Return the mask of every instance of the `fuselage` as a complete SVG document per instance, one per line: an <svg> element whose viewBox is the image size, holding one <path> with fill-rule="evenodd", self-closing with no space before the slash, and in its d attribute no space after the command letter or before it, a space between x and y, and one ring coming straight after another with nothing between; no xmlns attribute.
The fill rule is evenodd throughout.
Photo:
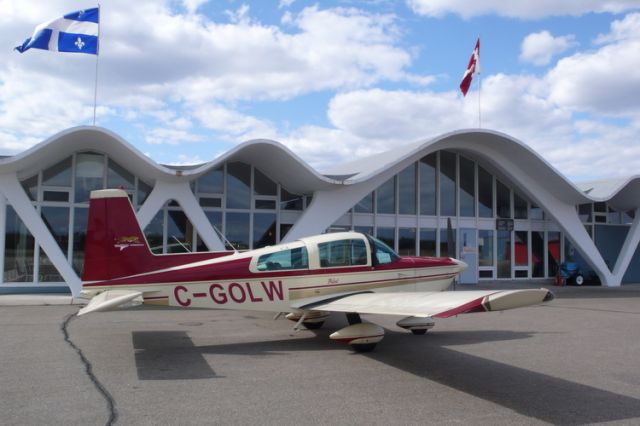
<svg viewBox="0 0 640 426"><path fill-rule="evenodd" d="M417 257L399 257L393 251L376 240L357 233L344 233L328 234L307 238L291 243L189 263L106 281L85 282L82 289L89 294L112 289L136 289L143 292L144 303L191 308L238 309L279 312L288 311L292 302L336 294L370 291L380 292L391 291L440 291L446 289L457 274L466 268L465 263L449 258Z"/></svg>

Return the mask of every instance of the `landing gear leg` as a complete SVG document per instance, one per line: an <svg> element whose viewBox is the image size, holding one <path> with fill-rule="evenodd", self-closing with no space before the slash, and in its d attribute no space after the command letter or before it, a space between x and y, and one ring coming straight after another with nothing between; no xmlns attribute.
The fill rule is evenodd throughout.
<svg viewBox="0 0 640 426"><path fill-rule="evenodd" d="M360 315L357 313L347 313L346 315L348 323L351 325L362 323L362 321Z"/></svg>

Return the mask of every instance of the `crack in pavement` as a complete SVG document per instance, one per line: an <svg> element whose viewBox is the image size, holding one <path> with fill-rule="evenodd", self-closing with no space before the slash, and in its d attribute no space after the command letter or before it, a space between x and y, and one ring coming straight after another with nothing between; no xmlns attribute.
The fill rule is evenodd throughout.
<svg viewBox="0 0 640 426"><path fill-rule="evenodd" d="M97 378L93 372L92 365L85 356L82 350L71 341L68 330L68 326L72 319L76 317L76 312L66 316L61 326L61 330L64 336L64 340L78 355L81 361L85 367L85 371L88 377L98 391L106 401L109 413L109 417L106 423L107 426L115 425L118 415L114 398L105 387Z"/></svg>

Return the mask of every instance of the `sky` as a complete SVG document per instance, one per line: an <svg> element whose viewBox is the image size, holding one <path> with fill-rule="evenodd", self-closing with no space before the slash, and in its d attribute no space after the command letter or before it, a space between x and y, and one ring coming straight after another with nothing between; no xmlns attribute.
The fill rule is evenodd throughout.
<svg viewBox="0 0 640 426"><path fill-rule="evenodd" d="M231 0L101 0L96 124L115 132L159 164L195 164L209 161L248 139L271 139L281 142L317 170L437 136L450 131L478 127L480 107L483 128L503 132L530 146L568 178L579 181L639 174L640 165L640 0L546 0L528 1L398 0L346 0L324 1L284 0L240 1ZM87 1L0 1L0 155L15 155L71 126L92 125L96 56L31 49L22 54L14 50L42 23L79 9L97 6ZM458 88L477 38L481 37L480 72L465 98Z"/></svg>

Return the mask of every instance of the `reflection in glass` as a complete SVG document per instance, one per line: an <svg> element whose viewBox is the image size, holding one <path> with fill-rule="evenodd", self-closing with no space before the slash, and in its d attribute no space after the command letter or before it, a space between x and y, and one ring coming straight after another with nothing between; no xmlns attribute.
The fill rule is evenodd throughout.
<svg viewBox="0 0 640 426"><path fill-rule="evenodd" d="M64 160L51 167L47 168L43 172L42 184L45 186L62 187L71 187L72 167L72 158L69 157ZM78 154L79 157L87 154Z"/></svg>
<svg viewBox="0 0 640 426"><path fill-rule="evenodd" d="M528 266L528 231L515 231L514 247L515 257L515 266Z"/></svg>
<svg viewBox="0 0 640 426"><path fill-rule="evenodd" d="M303 196L301 195L291 193L285 189L286 188L281 187L281 195L280 210L303 210Z"/></svg>
<svg viewBox="0 0 640 426"><path fill-rule="evenodd" d="M430 228L421 228L420 231L420 256L437 256L436 245L437 244L436 237L436 229Z"/></svg>
<svg viewBox="0 0 640 426"><path fill-rule="evenodd" d="M55 207L43 206L41 209L41 215L45 224L58 244L60 248L65 255L67 254L69 239L69 207Z"/></svg>
<svg viewBox="0 0 640 426"><path fill-rule="evenodd" d="M544 213L543 209L534 204L530 204L529 217L533 220L543 220L544 218Z"/></svg>
<svg viewBox="0 0 640 426"><path fill-rule="evenodd" d="M280 241L282 241L293 226L293 224L282 224L281 222L280 227Z"/></svg>
<svg viewBox="0 0 640 426"><path fill-rule="evenodd" d="M53 264L43 249L40 246L39 255L39 273L38 282L62 282L65 281L57 269Z"/></svg>
<svg viewBox="0 0 640 426"><path fill-rule="evenodd" d="M277 196L277 184L256 168L254 168L254 195Z"/></svg>
<svg viewBox="0 0 640 426"><path fill-rule="evenodd" d="M554 277L557 273L560 262L561 247L561 243L560 232L547 232L547 261L548 265L547 270L547 277Z"/></svg>
<svg viewBox="0 0 640 426"><path fill-rule="evenodd" d="M450 248L449 243L448 230L445 228L440 228L440 257L450 257L457 258L456 245L456 239L457 229L452 229L452 234L451 239L452 244Z"/></svg>
<svg viewBox="0 0 640 426"><path fill-rule="evenodd" d="M214 228L215 233L222 242L224 240L221 236L222 228L222 212L218 211L205 211L204 213L211 224ZM210 251L202 239L198 234L197 237L197 251Z"/></svg>
<svg viewBox="0 0 640 426"><path fill-rule="evenodd" d="M84 202L88 202L91 190L103 189L104 165L104 156L100 154L84 153L76 155L75 199L75 203Z"/></svg>
<svg viewBox="0 0 640 426"><path fill-rule="evenodd" d="M544 232L532 231L531 234L531 244L532 248L531 259L531 276L534 278L541 278L545 276L544 263Z"/></svg>
<svg viewBox="0 0 640 426"><path fill-rule="evenodd" d="M163 233L164 213L164 209L160 209L144 230L144 233L150 248L153 253L158 254L163 254Z"/></svg>
<svg viewBox="0 0 640 426"><path fill-rule="evenodd" d="M133 174L125 169L114 161L109 159L108 163L107 180L107 188L121 188L127 190L131 190L135 189L135 178Z"/></svg>
<svg viewBox="0 0 640 426"><path fill-rule="evenodd" d="M84 254L84 250L88 219L88 208L80 207L74 208L73 238L73 242L72 265L74 269L79 276L82 276L83 270Z"/></svg>
<svg viewBox="0 0 640 426"><path fill-rule="evenodd" d="M210 171L205 174L197 179L198 192L202 193L206 193L221 194L224 192L223 186L224 178L224 172L222 167L215 169Z"/></svg>
<svg viewBox="0 0 640 426"><path fill-rule="evenodd" d="M435 216L436 214L436 181L437 159L437 153L433 153L422 158L419 163L420 185L420 214Z"/></svg>
<svg viewBox="0 0 640 426"><path fill-rule="evenodd" d="M445 151L440 151L440 216L456 216L456 154Z"/></svg>
<svg viewBox="0 0 640 426"><path fill-rule="evenodd" d="M475 171L474 162L461 156L459 157L460 171L459 170L460 178L460 216L469 217L475 217Z"/></svg>
<svg viewBox="0 0 640 426"><path fill-rule="evenodd" d="M143 204L152 190L152 187L144 182L142 180L138 179L138 193L137 202L139 205Z"/></svg>
<svg viewBox="0 0 640 426"><path fill-rule="evenodd" d="M498 263L497 268L497 278L511 278L511 231L497 231L497 259Z"/></svg>
<svg viewBox="0 0 640 426"><path fill-rule="evenodd" d="M394 214L396 211L395 207L396 201L396 197L395 176L388 180L379 187L376 192L376 206L377 213L382 214Z"/></svg>
<svg viewBox="0 0 640 426"><path fill-rule="evenodd" d="M407 214L416 215L416 167L415 163L399 173L398 177L399 181L399 214Z"/></svg>
<svg viewBox="0 0 640 426"><path fill-rule="evenodd" d="M192 251L193 243L193 227L191 223L184 212L180 210L169 210L167 217L167 253L182 253Z"/></svg>
<svg viewBox="0 0 640 426"><path fill-rule="evenodd" d="M276 215L272 213L254 213L253 234L253 249L259 248L276 244Z"/></svg>
<svg viewBox="0 0 640 426"><path fill-rule="evenodd" d="M226 215L226 237L233 247L228 247L228 249L246 250L250 248L250 217L249 213L242 213L228 212Z"/></svg>
<svg viewBox="0 0 640 426"><path fill-rule="evenodd" d="M34 260L34 238L11 206L7 205L6 210L5 239L4 271L3 278L3 282L32 282L34 278L33 276Z"/></svg>
<svg viewBox="0 0 640 426"><path fill-rule="evenodd" d="M373 236L374 230L375 229L371 226L354 226L354 231L357 232Z"/></svg>
<svg viewBox="0 0 640 426"><path fill-rule="evenodd" d="M383 242L393 249L395 246L395 228L389 227L378 227L376 237Z"/></svg>
<svg viewBox="0 0 640 426"><path fill-rule="evenodd" d="M508 187L498 180L496 180L497 204L497 214L499 218L511 218L511 201L510 190Z"/></svg>
<svg viewBox="0 0 640 426"><path fill-rule="evenodd" d="M528 213L527 201L516 192L514 190L514 215L515 219L527 219Z"/></svg>
<svg viewBox="0 0 640 426"><path fill-rule="evenodd" d="M373 192L372 192L368 194L357 203L354 207L354 212L359 213L373 213Z"/></svg>
<svg viewBox="0 0 640 426"><path fill-rule="evenodd" d="M478 252L479 266L494 266L493 249L493 230L478 230Z"/></svg>
<svg viewBox="0 0 640 426"><path fill-rule="evenodd" d="M482 167L478 166L478 213L479 217L493 217L493 176Z"/></svg>
<svg viewBox="0 0 640 426"><path fill-rule="evenodd" d="M398 228L398 253L402 256L416 256L416 228Z"/></svg>
<svg viewBox="0 0 640 426"><path fill-rule="evenodd" d="M226 193L227 201L226 208L249 209L251 205L251 166L247 164L238 162L233 162L227 164L227 189Z"/></svg>
<svg viewBox="0 0 640 426"><path fill-rule="evenodd" d="M21 184L26 193L29 197L31 201L37 201L38 181L38 175L36 175L22 181L21 180Z"/></svg>

